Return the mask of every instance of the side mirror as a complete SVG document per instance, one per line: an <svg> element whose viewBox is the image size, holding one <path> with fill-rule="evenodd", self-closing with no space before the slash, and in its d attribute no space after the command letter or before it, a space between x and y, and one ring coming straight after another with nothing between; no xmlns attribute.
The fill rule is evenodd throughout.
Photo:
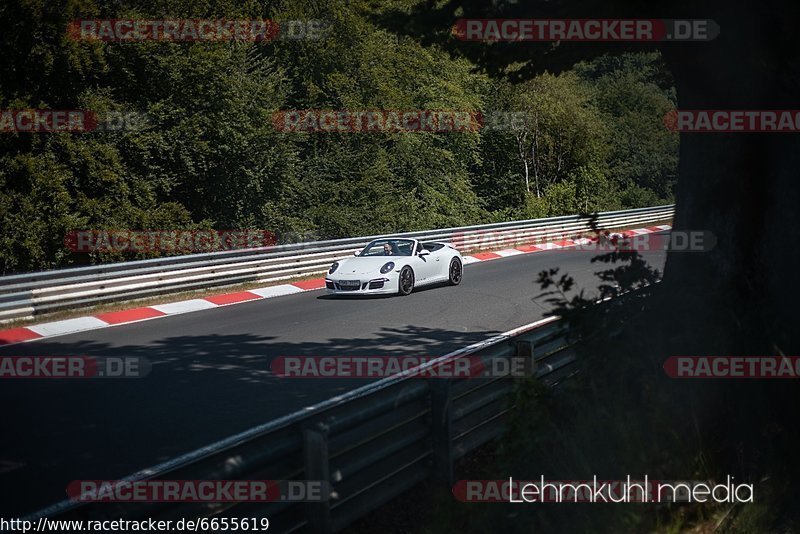
<svg viewBox="0 0 800 534"><path fill-rule="evenodd" d="M430 254L430 251L422 249L418 254L420 256L426 256Z"/></svg>
<svg viewBox="0 0 800 534"><path fill-rule="evenodd" d="M353 254L353 256L358 256L359 252L360 251L355 251Z"/></svg>

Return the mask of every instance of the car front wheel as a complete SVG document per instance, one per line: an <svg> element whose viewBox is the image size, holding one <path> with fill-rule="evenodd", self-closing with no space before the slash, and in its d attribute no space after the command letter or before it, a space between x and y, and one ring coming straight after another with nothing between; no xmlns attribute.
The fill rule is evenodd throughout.
<svg viewBox="0 0 800 534"><path fill-rule="evenodd" d="M404 266L399 275L399 289L398 293L404 296L409 295L413 291L414 283L415 279L413 270L408 266Z"/></svg>

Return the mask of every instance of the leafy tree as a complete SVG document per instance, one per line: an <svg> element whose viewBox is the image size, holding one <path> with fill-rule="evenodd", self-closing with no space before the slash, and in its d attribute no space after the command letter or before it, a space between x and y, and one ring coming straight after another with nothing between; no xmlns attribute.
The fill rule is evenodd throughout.
<svg viewBox="0 0 800 534"><path fill-rule="evenodd" d="M573 68L579 77L586 81L592 92L592 100L596 107L608 117L611 151L607 159L609 168L613 169L613 180L622 190L634 185L653 191L659 199L671 199L677 174L678 134L665 128L663 120L665 115L676 106L676 100L673 82L669 73L665 71L663 60L657 52L635 54L629 53L613 56L605 55L588 62L579 63Z"/></svg>

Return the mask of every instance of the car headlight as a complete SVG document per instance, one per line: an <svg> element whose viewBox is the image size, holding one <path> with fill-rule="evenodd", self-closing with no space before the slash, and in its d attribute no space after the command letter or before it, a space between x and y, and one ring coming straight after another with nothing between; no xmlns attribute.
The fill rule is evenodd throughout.
<svg viewBox="0 0 800 534"><path fill-rule="evenodd" d="M328 274L332 274L336 271L339 266L339 264L338 262L334 262L331 266L328 272Z"/></svg>
<svg viewBox="0 0 800 534"><path fill-rule="evenodd" d="M392 270L395 266L394 262L389 262L387 263L381 267L380 272L381 274L385 274Z"/></svg>

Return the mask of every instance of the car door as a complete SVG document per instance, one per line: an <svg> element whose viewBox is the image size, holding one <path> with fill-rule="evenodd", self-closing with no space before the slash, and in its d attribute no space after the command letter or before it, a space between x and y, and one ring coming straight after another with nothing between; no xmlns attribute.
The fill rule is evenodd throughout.
<svg viewBox="0 0 800 534"><path fill-rule="evenodd" d="M449 256L447 253L447 247L439 247L438 249L432 252L428 258L434 270L430 279L439 281L448 279L449 273Z"/></svg>
<svg viewBox="0 0 800 534"><path fill-rule="evenodd" d="M428 282L434 280L439 270L440 261L436 261L438 257L428 251L422 251L425 253L421 255L415 251L414 257L412 261L412 266L414 270L417 282Z"/></svg>

